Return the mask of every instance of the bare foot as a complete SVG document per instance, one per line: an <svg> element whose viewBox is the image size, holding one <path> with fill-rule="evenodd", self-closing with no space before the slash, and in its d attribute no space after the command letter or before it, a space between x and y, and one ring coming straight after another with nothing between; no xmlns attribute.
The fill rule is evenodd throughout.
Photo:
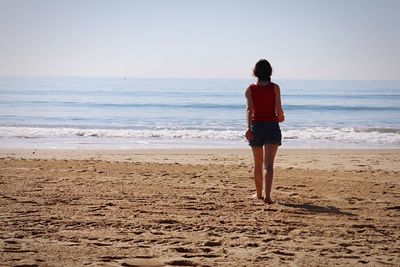
<svg viewBox="0 0 400 267"><path fill-rule="evenodd" d="M254 193L252 196L253 199L263 199L263 197L262 196L258 196L257 193Z"/></svg>
<svg viewBox="0 0 400 267"><path fill-rule="evenodd" d="M275 203L276 202L272 200L271 197L266 197L265 199L264 197L264 202L269 205L271 205Z"/></svg>

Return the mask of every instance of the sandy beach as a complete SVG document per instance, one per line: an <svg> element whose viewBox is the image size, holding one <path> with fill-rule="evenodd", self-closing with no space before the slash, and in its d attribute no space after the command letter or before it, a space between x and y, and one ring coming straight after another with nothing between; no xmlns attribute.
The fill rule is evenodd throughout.
<svg viewBox="0 0 400 267"><path fill-rule="evenodd" d="M54 150L1 149L0 154L0 261L2 266L323 266L400 266L400 150L280 150L277 155L272 197L278 202L269 206L250 197L254 192L251 151L247 149L143 150Z"/></svg>

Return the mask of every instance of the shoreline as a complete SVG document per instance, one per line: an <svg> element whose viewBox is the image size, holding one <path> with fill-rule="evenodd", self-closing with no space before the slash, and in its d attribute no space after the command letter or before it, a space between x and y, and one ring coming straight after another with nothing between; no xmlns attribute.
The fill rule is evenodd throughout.
<svg viewBox="0 0 400 267"><path fill-rule="evenodd" d="M40 159L73 160L97 160L115 162L136 162L159 163L202 164L221 164L225 165L234 164L244 164L251 167L253 162L252 154L250 148L224 148L220 149L200 148L159 149L152 148L148 149L77 149L0 149L0 158ZM288 149L282 148L278 150L275 162L275 167L290 168L309 169L332 170L356 170L360 169L369 170L381 170L400 171L400 165L394 162L400 162L400 149Z"/></svg>

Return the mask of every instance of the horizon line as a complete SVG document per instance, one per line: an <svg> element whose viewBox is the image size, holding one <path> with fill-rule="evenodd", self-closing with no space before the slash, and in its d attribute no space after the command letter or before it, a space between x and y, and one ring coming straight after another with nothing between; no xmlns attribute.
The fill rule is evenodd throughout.
<svg viewBox="0 0 400 267"><path fill-rule="evenodd" d="M117 76L112 75L108 76L80 75L31 75L9 74L0 74L0 77L10 77L33 78L94 78L117 79L122 79L129 80L127 79L158 80L255 80L255 77L234 77L236 78L228 77L150 77L128 76L123 76L125 75ZM318 81L377 81L396 82L400 82L400 79L371 79L349 78L288 78L279 77L275 78L272 78L272 80L294 80L292 81L298 80L305 81L309 80Z"/></svg>

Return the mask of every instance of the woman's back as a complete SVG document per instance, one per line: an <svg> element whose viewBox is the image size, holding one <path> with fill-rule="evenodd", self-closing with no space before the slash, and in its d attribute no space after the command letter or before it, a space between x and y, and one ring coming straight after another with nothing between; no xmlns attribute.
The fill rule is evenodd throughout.
<svg viewBox="0 0 400 267"><path fill-rule="evenodd" d="M251 94L253 102L253 109L252 122L278 122L277 116L275 108L275 87L274 83L270 83L266 85L260 85L254 84L250 85Z"/></svg>

